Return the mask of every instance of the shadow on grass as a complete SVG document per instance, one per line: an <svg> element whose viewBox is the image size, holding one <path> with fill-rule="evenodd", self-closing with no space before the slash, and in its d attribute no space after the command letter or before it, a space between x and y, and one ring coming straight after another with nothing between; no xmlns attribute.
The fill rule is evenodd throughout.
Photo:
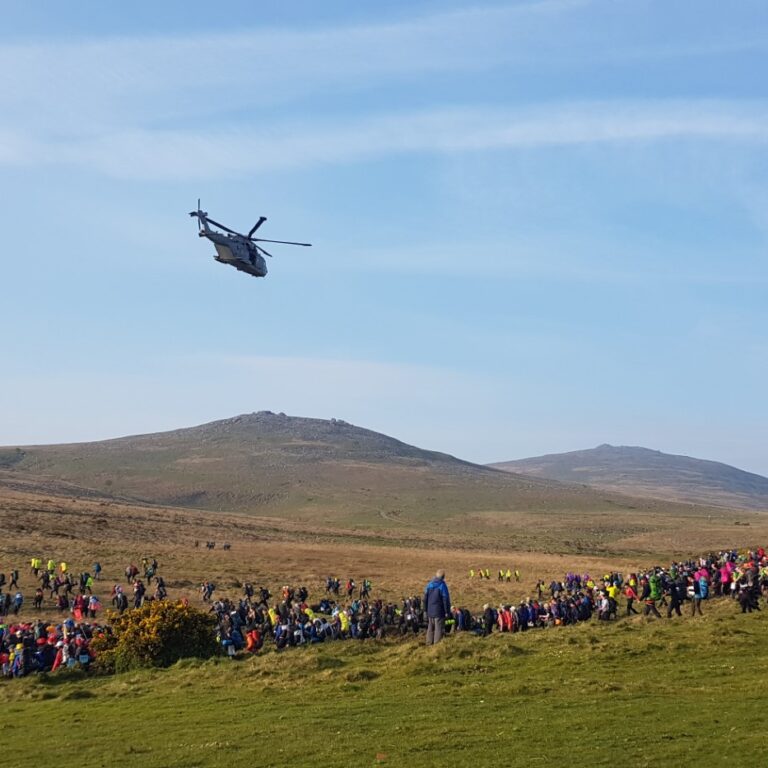
<svg viewBox="0 0 768 768"><path fill-rule="evenodd" d="M35 686L55 687L64 685L68 683L84 681L92 677L83 668L73 668L69 669L61 669L53 673L42 672L36 675L27 677L27 684Z"/></svg>

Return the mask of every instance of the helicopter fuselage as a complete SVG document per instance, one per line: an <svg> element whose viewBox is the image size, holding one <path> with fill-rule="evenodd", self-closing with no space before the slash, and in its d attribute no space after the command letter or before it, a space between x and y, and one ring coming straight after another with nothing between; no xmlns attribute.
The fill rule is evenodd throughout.
<svg viewBox="0 0 768 768"><path fill-rule="evenodd" d="M265 260L255 247L243 237L223 234L209 230L201 230L198 236L208 238L214 244L216 251L214 259L221 263L227 264L256 277L265 277L268 271Z"/></svg>

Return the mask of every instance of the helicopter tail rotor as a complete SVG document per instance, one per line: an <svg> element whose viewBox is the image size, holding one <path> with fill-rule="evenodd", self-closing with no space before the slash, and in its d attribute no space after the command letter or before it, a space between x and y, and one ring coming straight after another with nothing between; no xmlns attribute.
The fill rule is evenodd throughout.
<svg viewBox="0 0 768 768"><path fill-rule="evenodd" d="M197 210L189 212L189 216L198 218L198 228L201 232L203 228L203 219L207 217L207 213L201 210L201 200L198 198Z"/></svg>

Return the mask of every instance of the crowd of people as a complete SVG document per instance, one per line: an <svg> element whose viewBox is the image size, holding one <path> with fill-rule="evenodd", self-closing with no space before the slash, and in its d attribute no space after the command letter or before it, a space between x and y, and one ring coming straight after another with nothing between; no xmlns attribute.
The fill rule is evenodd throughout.
<svg viewBox="0 0 768 768"><path fill-rule="evenodd" d="M0 671L3 677L21 677L34 672L55 672L61 668L81 667L87 669L95 658L90 646L92 639L102 633L110 631L109 627L104 627L97 624L81 621L69 617L59 624L48 623L41 620L5 625L0 625Z"/></svg>
<svg viewBox="0 0 768 768"><path fill-rule="evenodd" d="M398 603L370 599L370 585L361 588L357 597L345 603L333 599L340 596L340 580L328 577L325 596L317 603L309 604L307 588L283 588L280 598L274 602L268 589L262 587L257 592L247 583L242 598L217 600L211 605L218 618L220 640L231 655L240 650L257 652L267 640L274 642L278 649L339 639L381 638L384 634L417 634L425 630L427 643L439 642L443 635L466 630L485 637L495 632L516 632L539 628L565 626L591 620L614 621L621 615L640 614L662 618L659 608L664 608L667 617L682 616L682 606L689 603L691 615L702 615L702 602L712 597L729 597L738 602L743 613L760 609L760 596L768 593L768 559L763 547L750 552L725 551L626 574L611 572L597 577L568 571L561 580L537 580L535 594L516 603L484 604L480 613L451 603L444 572L439 571L422 594L404 598ZM353 598L354 581L347 581L346 598ZM618 607L623 596L624 612Z"/></svg>
<svg viewBox="0 0 768 768"><path fill-rule="evenodd" d="M66 561L57 562L34 557L30 559L29 575L34 593L32 604L33 619L25 618L30 611L20 584L22 578L16 567L7 574L0 572L0 675L7 677L19 677L34 672L51 672L63 667L88 667L94 658L90 643L94 636L111 631L109 626L96 622L103 606L95 591L102 583L102 565L96 560L90 569L74 574ZM132 596L131 602L122 584L114 583L110 596L112 606L120 614L131 607L140 608L147 600L166 599L167 593L163 577L157 574L159 565L156 559L146 557L141 560L141 570L134 564L129 564L124 571ZM41 615L60 614L59 621L43 621ZM154 594L148 594L146 585L154 582Z"/></svg>
<svg viewBox="0 0 768 768"><path fill-rule="evenodd" d="M702 615L702 603L713 597L733 598L744 613L760 610L760 597L768 594L768 557L763 547L746 551L729 550L625 574L615 571L595 577L570 571L559 580L537 580L534 594L515 603L485 604L476 612L452 603L443 571L439 571L422 592L395 602L373 597L371 579L353 580L329 576L318 600L311 601L308 587L284 585L275 597L265 585L257 588L247 581L239 598L215 597L215 583L206 579L200 586L200 601L216 618L218 640L227 654L259 652L267 642L280 649L339 640L361 640L426 632L426 643L439 642L445 634L468 631L484 637L496 632L525 632L533 629L571 625L590 620L611 621L638 613L659 618L682 616L682 607L688 603L691 616ZM60 622L26 618L27 612L18 569L0 575L0 666L3 676L16 676L91 663L90 639L111 629L96 622L103 605L95 593L103 582L100 562L95 562L90 570L72 574L68 564L32 558L29 572L34 585L33 612L39 615L52 609L61 613ZM141 607L146 601L167 599L168 593L156 559L144 557L140 568L132 563L125 568L128 589L116 582L111 589L111 604L118 613ZM520 580L519 570L499 570L499 581ZM489 571L482 570L480 578L489 579Z"/></svg>
<svg viewBox="0 0 768 768"><path fill-rule="evenodd" d="M672 563L666 569L659 566L627 574L612 572L596 577L568 571L561 580L553 580L547 585L542 579L536 583L536 595L520 601L519 605L503 604L496 607L485 603L481 619L473 619L473 628L486 636L494 631L511 632L540 627L568 625L596 618L602 622L619 619L621 596L625 599L624 616L640 614L662 618L659 608L664 608L667 619L683 615L681 608L689 602L691 616L702 615L702 602L711 597L729 597L737 601L743 613L759 610L761 595L768 595L768 559L763 547L742 553L732 550Z"/></svg>

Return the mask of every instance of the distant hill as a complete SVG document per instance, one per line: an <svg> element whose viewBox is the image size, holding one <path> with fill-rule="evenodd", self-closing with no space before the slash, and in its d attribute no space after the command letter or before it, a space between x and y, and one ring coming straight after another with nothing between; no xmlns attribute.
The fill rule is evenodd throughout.
<svg viewBox="0 0 768 768"><path fill-rule="evenodd" d="M293 417L261 411L180 430L89 443L0 448L1 481L7 485L14 477L39 478L42 485L65 483L124 500L225 511L287 516L297 519L341 522L350 525L429 523L472 514L475 520L516 511L530 513L597 511L632 505L632 500L576 486L570 487L545 479L507 473L409 445L387 436L340 421Z"/></svg>
<svg viewBox="0 0 768 768"><path fill-rule="evenodd" d="M582 483L593 487L626 493L631 495L748 509L768 510L768 478L741 470L723 463L664 453L640 447L613 446L605 444L596 448L492 464L491 467L519 474L571 483Z"/></svg>

